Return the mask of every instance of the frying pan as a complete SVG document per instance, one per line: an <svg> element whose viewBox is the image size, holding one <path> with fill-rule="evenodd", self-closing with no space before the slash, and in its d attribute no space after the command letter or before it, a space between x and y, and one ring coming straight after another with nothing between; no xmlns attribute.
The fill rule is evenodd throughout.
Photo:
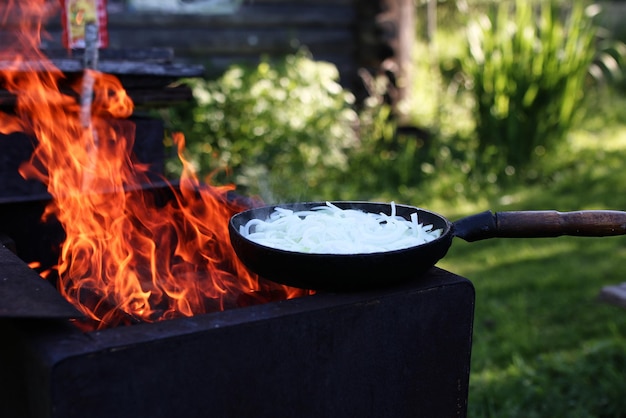
<svg viewBox="0 0 626 418"><path fill-rule="evenodd" d="M364 254L317 254L288 251L269 247L255 243L240 234L239 227L246 224L251 219L265 219L278 207L296 211L309 209L316 206L324 206L327 202L305 202L258 207L235 214L229 221L229 232L232 246L240 260L252 271L264 278L282 284L299 288L328 291L351 291L390 285L422 275L445 256L455 236L470 242L496 237L507 238L522 238L555 237L563 235L580 236L609 236L626 234L626 212L609 210L568 212L542 211L483 212L451 222L439 214L412 206L395 204L396 214L410 220L410 214L417 212L419 222L425 225L432 224L434 229L443 229L440 237L428 243L398 250ZM349 201L330 202L342 209L358 209L366 212L391 214L391 204L384 203Z"/></svg>

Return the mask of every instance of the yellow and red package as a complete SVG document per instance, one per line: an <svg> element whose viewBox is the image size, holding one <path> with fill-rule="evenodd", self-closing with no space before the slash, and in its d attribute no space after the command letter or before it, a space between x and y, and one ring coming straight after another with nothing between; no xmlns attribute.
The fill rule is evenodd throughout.
<svg viewBox="0 0 626 418"><path fill-rule="evenodd" d="M107 25L108 21L106 0L60 0L62 8L63 46L70 49L81 48L85 48L85 24L89 22L94 22L98 28L98 48L104 48L108 46L108 34Z"/></svg>

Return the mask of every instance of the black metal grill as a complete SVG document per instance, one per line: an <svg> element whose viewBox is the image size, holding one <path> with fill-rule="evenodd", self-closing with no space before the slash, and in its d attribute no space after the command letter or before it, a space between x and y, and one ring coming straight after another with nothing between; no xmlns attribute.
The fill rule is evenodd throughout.
<svg viewBox="0 0 626 418"><path fill-rule="evenodd" d="M4 341L0 349L0 415L4 417L206 417L309 417L332 416L393 417L461 417L466 415L474 302L474 292L470 281L435 268L425 277L390 289L350 294L323 294L182 319L83 333L66 320L0 319L0 330Z"/></svg>
<svg viewBox="0 0 626 418"><path fill-rule="evenodd" d="M172 320L84 332L72 323L75 310L47 283L41 280L25 263L37 260L46 266L55 265L64 231L54 219L42 224L40 217L49 198L43 185L25 182L15 171L33 150L30 138L18 134L0 138L0 241L17 253L0 246L0 323L0 416L8 418L191 417L407 417L461 417L466 416L475 289L468 280L435 267L422 277L389 288L355 293L327 293ZM163 168L162 127L159 121L137 120L135 151L139 161L151 163L157 173Z"/></svg>
<svg viewBox="0 0 626 418"><path fill-rule="evenodd" d="M18 255L0 246L0 298L6 310L0 309L0 377L0 416L21 418L50 417L207 417L305 417L338 416L407 417L416 416L453 417L466 415L475 289L468 280L434 267L427 275L390 288L356 293L320 293L316 295L179 319L114 328L96 332L84 332L72 324L73 310L49 284L40 279L24 262L39 261L48 266L56 264L58 244L63 240L63 228L53 219L44 224L39 219L48 200L43 194L0 201L0 232Z"/></svg>

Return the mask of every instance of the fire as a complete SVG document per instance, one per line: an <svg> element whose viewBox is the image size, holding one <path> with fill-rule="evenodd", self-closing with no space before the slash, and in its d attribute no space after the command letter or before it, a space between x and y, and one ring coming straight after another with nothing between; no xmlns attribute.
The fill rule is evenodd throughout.
<svg viewBox="0 0 626 418"><path fill-rule="evenodd" d="M149 189L148 167L136 162L132 153L135 132L120 122L133 113L133 103L116 77L86 69L83 77L92 77L94 93L87 124L81 116L81 83L71 86L71 91L63 91L59 86L64 76L39 49L42 22L53 13L47 0L14 0L1 10L3 27L12 22L14 42L5 43L0 58L4 65L0 74L0 84L17 98L14 113L0 113L0 133L25 132L37 138L38 143L30 161L24 163L19 172L26 178L35 178L45 183L53 199L44 216L55 216L63 225L66 235L59 256L57 286L62 295L90 318L90 327L101 328L136 322L149 322L204 313L257 303L302 296L309 293L261 280L240 263L230 245L227 227L229 216L249 206L229 196L234 186L212 186L199 181L184 158L184 138L180 134L175 137L184 170L176 188L168 182L165 188L172 197L164 201ZM19 24L15 26L15 16L19 16Z"/></svg>

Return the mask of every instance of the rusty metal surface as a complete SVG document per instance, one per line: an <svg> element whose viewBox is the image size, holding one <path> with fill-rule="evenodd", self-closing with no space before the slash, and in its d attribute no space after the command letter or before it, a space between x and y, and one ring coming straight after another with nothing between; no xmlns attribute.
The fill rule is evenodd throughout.
<svg viewBox="0 0 626 418"><path fill-rule="evenodd" d="M78 318L82 316L79 311L63 298L56 289L43 279L4 245L0 245L0 318L56 318L63 319Z"/></svg>

